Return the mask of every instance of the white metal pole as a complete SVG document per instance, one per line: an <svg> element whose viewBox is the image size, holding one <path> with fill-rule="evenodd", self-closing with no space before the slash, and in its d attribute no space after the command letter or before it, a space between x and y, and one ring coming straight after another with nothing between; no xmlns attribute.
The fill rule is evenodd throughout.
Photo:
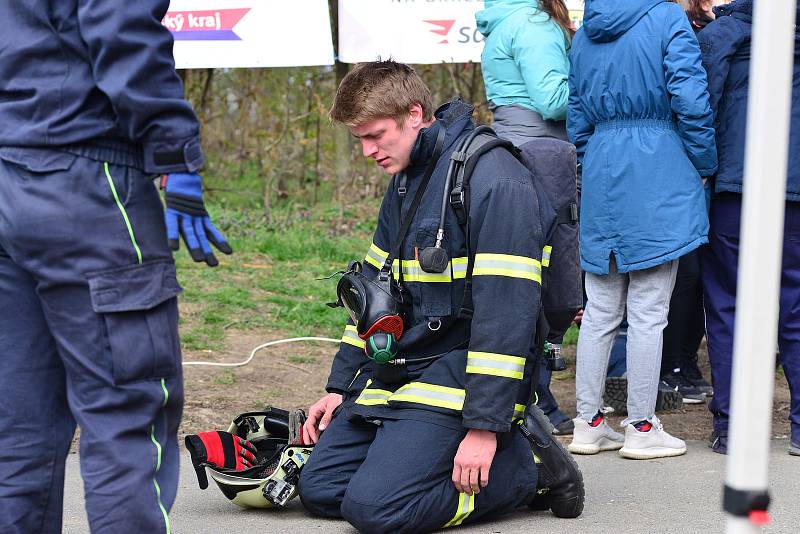
<svg viewBox="0 0 800 534"><path fill-rule="evenodd" d="M766 493L768 489L768 464L771 436L772 402L774 379L785 196L793 66L796 0L755 0L754 11L743 200L735 327L733 382L727 470L727 491L742 497L741 492ZM757 523L748 518L734 515L728 509L727 534L749 534L762 532Z"/></svg>

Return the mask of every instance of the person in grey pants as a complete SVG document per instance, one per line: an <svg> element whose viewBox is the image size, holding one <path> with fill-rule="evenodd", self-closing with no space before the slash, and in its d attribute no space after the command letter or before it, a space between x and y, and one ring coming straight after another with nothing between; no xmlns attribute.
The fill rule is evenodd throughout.
<svg viewBox="0 0 800 534"><path fill-rule="evenodd" d="M586 454L619 449L621 456L638 460L685 454L685 443L666 432L655 414L663 338L679 258L708 242L708 223L702 177L712 175L718 167L707 81L696 37L681 7L665 0L629 0L625 2L587 2L583 27L577 32L572 45L567 128L583 166L580 238L582 267L586 272L587 303L577 347L576 393L578 415L569 451ZM613 342L626 310L629 325L627 343L628 398L624 437L609 428L600 411L607 366Z"/></svg>

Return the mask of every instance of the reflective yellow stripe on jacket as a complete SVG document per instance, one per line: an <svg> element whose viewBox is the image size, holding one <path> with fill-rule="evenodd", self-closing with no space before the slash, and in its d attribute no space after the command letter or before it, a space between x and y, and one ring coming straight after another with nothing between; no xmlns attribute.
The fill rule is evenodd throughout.
<svg viewBox="0 0 800 534"><path fill-rule="evenodd" d="M467 362L466 373L479 374L518 379L523 380L526 359L523 357L485 352L477 352L469 351L467 355Z"/></svg>
<svg viewBox="0 0 800 534"><path fill-rule="evenodd" d="M505 254L483 253L476 253L473 273L474 276L500 276L525 279L531 280L541 284L541 263L537 260L533 258Z"/></svg>
<svg viewBox="0 0 800 534"><path fill-rule="evenodd" d="M420 382L411 382L401 387L396 392L368 387L373 383L371 378L354 403L367 406L386 405L391 401L402 402L408 402L451 409L459 412L463 407L466 392L462 389L453 388ZM511 422L524 418L525 405L516 403Z"/></svg>
<svg viewBox="0 0 800 534"><path fill-rule="evenodd" d="M552 251L552 246L548 245L546 245L543 249L543 254L541 263L543 267L549 267Z"/></svg>
<svg viewBox="0 0 800 534"><path fill-rule="evenodd" d="M365 341L361 339L358 335L356 326L352 325L346 325L341 341L342 343L346 343L354 346L360 349L364 349L365 345Z"/></svg>
<svg viewBox="0 0 800 534"><path fill-rule="evenodd" d="M392 394L391 391L374 388L369 388L373 380L369 379L366 384L365 388L364 388L356 401L357 404L370 406L387 404L389 398Z"/></svg>
<svg viewBox="0 0 800 534"><path fill-rule="evenodd" d="M455 279L463 279L466 277L467 265L467 257L457 257L450 260L449 269L442 273L428 273L422 270L418 260L403 260L401 262L396 259L393 262L393 276L398 280L400 265L402 264L402 272L404 281L409 282L434 283L448 283ZM365 262L380 270L389 254L373 243L370 248L365 258Z"/></svg>

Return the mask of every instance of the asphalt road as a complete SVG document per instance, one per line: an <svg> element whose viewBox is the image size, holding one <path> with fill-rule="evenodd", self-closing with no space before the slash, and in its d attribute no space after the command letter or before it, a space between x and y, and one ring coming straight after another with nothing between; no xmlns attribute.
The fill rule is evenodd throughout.
<svg viewBox="0 0 800 534"><path fill-rule="evenodd" d="M482 533L615 534L619 533L666 534L720 533L724 531L725 517L721 509L721 496L726 457L712 453L702 442L690 442L688 455L677 458L649 461L624 460L614 453L577 457L585 477L587 493L585 511L580 518L572 520L557 519L548 513L521 511L498 520L459 528L456 532ZM180 487L177 500L170 515L173 534L230 532L243 533L356 533L346 522L317 519L307 516L297 498L284 510L242 510L233 505L212 485L203 492L198 487L187 456L182 458ZM770 459L772 524L764 531L770 533L800 533L800 458L787 455L785 441L775 441ZM68 457L65 496L64 534L80 534L89 532L83 508L83 494L77 454Z"/></svg>

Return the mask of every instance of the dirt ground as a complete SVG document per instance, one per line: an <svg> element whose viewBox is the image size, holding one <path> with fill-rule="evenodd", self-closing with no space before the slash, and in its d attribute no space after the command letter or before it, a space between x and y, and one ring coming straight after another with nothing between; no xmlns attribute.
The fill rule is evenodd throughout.
<svg viewBox="0 0 800 534"><path fill-rule="evenodd" d="M269 347L257 353L249 365L233 369L193 366L184 366L186 399L181 434L214 429L225 429L233 418L240 413L269 406L284 408L306 408L324 393L323 389L337 345L332 343L304 342ZM265 342L287 337L280 332L263 330L245 332L230 331L217 351L185 351L184 361L196 361L235 362L245 360L253 348ZM669 432L684 439L705 440L710 435L711 416L705 404L684 405L683 409L658 414ZM575 346L565 348L565 356L570 365L567 371L555 373L551 388L563 410L571 416L575 415L574 359ZM773 436L785 438L789 433L789 389L781 373L776 375L773 415ZM701 368L705 376L709 376L708 362L704 345L700 356ZM611 420L617 424L623 417L611 415Z"/></svg>

